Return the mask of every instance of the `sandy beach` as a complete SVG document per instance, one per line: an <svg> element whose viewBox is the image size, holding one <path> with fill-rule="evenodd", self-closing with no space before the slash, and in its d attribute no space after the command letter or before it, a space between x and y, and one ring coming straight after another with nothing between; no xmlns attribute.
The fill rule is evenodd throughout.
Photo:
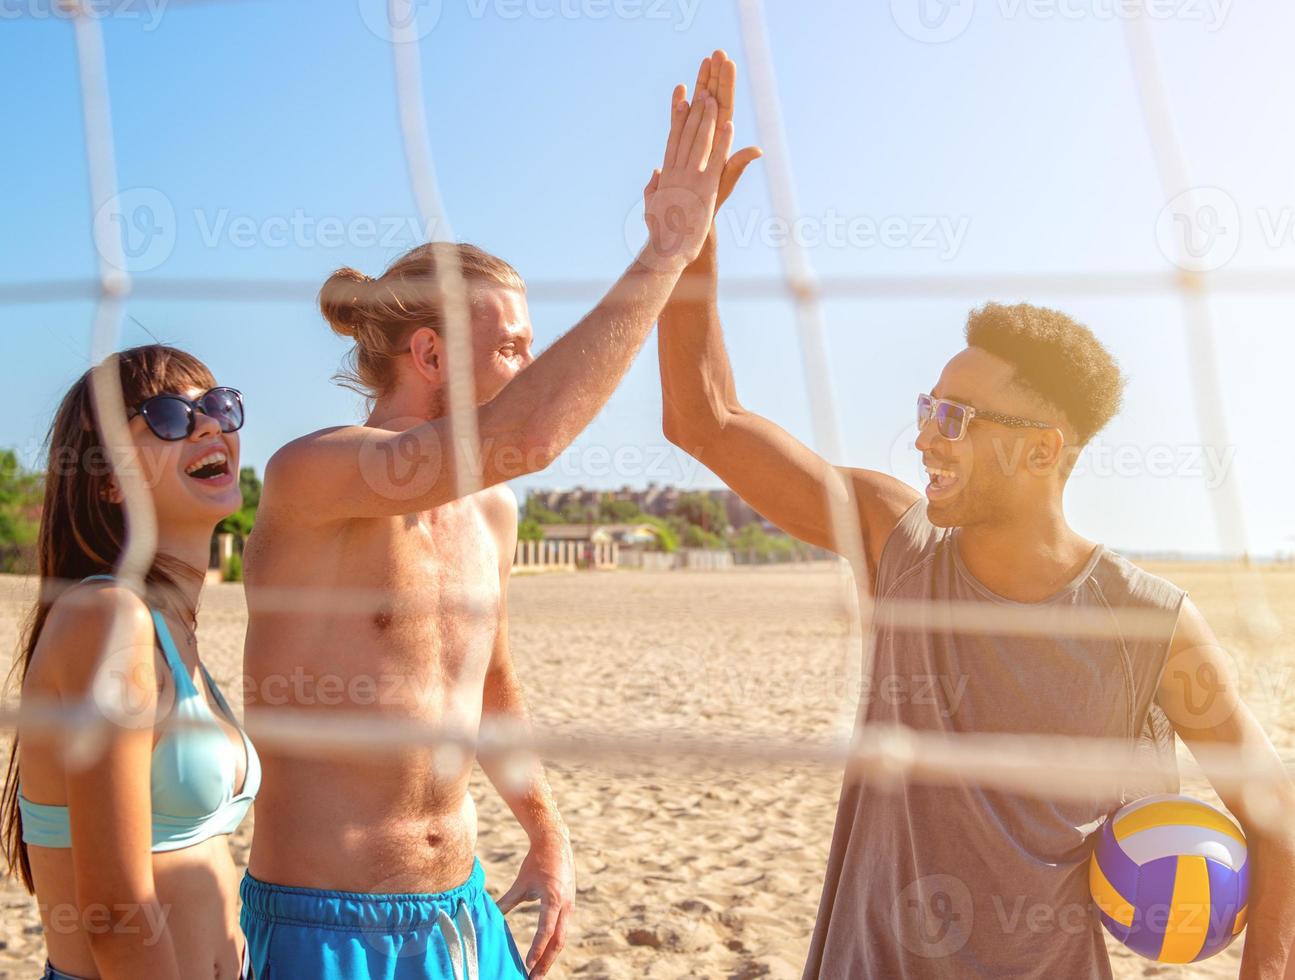
<svg viewBox="0 0 1295 980"><path fill-rule="evenodd" d="M615 572L516 576L509 591L512 645L537 725L548 729L638 731L669 729L683 738L736 737L819 740L846 734L855 709L859 651L850 637L841 574L830 566L727 572ZM571 829L579 875L577 918L554 977L799 978L816 911L841 778L834 770L769 765L734 768L610 763L550 766L554 790ZM1247 699L1284 754L1295 749L1295 569L1273 568L1246 574L1231 565L1148 566L1189 590L1237 661ZM237 694L246 611L240 586L209 587L201 606L199 635L204 659L233 701ZM34 901L11 880L1 889L0 980L38 977L44 951ZM505 891L524 852L525 837L479 772L474 790L480 813L480 853L494 895ZM1110 944L1117 977L1235 978L1241 945L1198 967L1159 967ZM0 577L0 647L9 658L32 593L32 580ZM1251 600L1263 590L1281 631L1277 641L1260 643L1244 627L1255 620ZM518 911L509 918L523 950L533 934L534 914ZM244 860L254 826L254 813L234 838L236 858ZM1218 802L1199 781L1186 781L1183 791Z"/></svg>

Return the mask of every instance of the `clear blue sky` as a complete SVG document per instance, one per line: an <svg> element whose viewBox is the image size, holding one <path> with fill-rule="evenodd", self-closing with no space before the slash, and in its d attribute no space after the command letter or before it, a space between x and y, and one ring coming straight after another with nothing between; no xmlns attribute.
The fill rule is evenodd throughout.
<svg viewBox="0 0 1295 980"><path fill-rule="evenodd" d="M1110 0L965 0L944 10L951 39L937 45L911 37L917 2L768 2L770 35L812 265L821 275L959 275L1085 271L1159 272L1171 268L1156 237L1165 204L1142 123L1121 23ZM374 274L414 241L388 46L369 28L377 2L244 1L171 4L104 23L119 184L155 207L152 224L168 233L136 256L137 278L257 277L318 282L344 263ZM671 84L691 79L700 56L721 45L745 63L733 4L727 0L444 0L422 8L437 19L421 42L428 120L442 193L456 234L508 258L532 282L569 277L610 283L628 261L640 189L660 151ZM1133 380L1126 410L1069 493L1071 517L1082 532L1120 548L1210 551L1218 548L1192 398L1180 302L1175 296L1102 299L1061 294L999 295L975 291L953 298L831 300L827 306L832 378L849 463L916 477L915 455L902 449L915 392L932 387L971 307L989 299L1054 304L1088 323L1116 352ZM1229 272L1295 267L1295 141L1289 122L1295 12L1288 5L1160 0L1154 31L1194 185L1221 188L1236 249ZM0 72L4 77L0 285L92 277L95 265L72 32L41 0L24 0L0 16ZM328 381L346 347L325 328L307 290L288 302L132 300L128 311L160 338L194 351L248 398L243 461L259 468L278 445L308 430L358 418L359 400ZM1295 549L1295 459L1274 417L1295 356L1291 295L1214 297L1232 479L1244 502L1251 550ZM566 458L517 487L718 482L663 442L653 340L619 392ZM60 393L87 366L90 302L0 305L7 412L0 414L0 445L18 448L31 463ZM742 400L813 442L791 307L783 299L747 300L729 292L722 308ZM754 166L721 225L724 276L776 275L778 256L762 164ZM573 323L590 304L531 300L541 347ZM749 89L739 88L738 140L756 141ZM940 0L926 0L927 24L939 23ZM888 243L868 229L895 218ZM149 337L128 321L123 344Z"/></svg>

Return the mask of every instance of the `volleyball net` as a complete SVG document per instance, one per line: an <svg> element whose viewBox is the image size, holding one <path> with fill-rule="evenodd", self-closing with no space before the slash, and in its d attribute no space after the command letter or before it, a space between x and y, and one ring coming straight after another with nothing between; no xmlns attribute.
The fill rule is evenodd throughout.
<svg viewBox="0 0 1295 980"><path fill-rule="evenodd" d="M342 708L323 712L258 707L254 733L259 743L304 755L423 747L452 774L473 754L564 762L638 761L661 767L805 765L830 767L882 785L908 781L981 787L1052 799L1118 798L1122 786L1156 777L1176 781L1189 763L1134 755L1128 741L1037 735L948 734L861 723L847 740L814 742L753 738L680 737L677 731L631 732L592 728L574 734L490 722L471 732ZM1270 273L1190 271L1186 260L1175 271L944 277L817 277L804 246L789 236L782 245L780 278L728 282L742 296L793 304L816 450L834 463L844 456L832 386L824 298L841 296L910 298L1046 290L1093 296L1176 295L1181 299L1197 418L1206 445L1228 446L1210 303L1211 291L1289 290L1291 278ZM318 285L278 280L134 281L115 237L99 235L96 280L14 284L0 288L0 303L23 303L87 295L96 301L89 347L94 362L93 398L104 444L112 460L130 459L132 445L114 352L118 346L128 298L143 296L250 301L312 294ZM1097 638L1163 635L1163 622L1128 609L1113 616L973 604L903 602L887 605L887 618L900 628L1001 635ZM423 73L412 0L390 0L387 8L401 135L412 194L422 225L453 241L437 178L423 100ZM770 41L761 0L736 0L749 82L767 168L772 214L789 222L799 213ZM74 1L65 4L75 36L93 220L118 193L108 78L101 21ZM454 261L438 263L436 288L445 299L450 423L459 494L472 493L479 468L466 284ZM1128 48L1150 144L1167 200L1192 189L1146 16L1126 20ZM849 617L839 653L848 662L862 656L862 677L872 676L873 608L857 511L845 486L828 494L841 578L841 612ZM0 709L0 727L70 731L71 754L89 764L117 712L105 683L79 707L28 698ZM1238 793L1255 820L1276 827L1283 822L1286 772L1249 752L1193 749L1196 762L1220 791ZM150 491L136 467L115 468L129 531L116 573L141 591L159 540ZM356 586L319 594L267 589L256 598L261 607L289 611L320 609L376 612L390 600L386 592ZM1260 573L1240 571L1233 578L1240 621L1254 645L1274 644L1282 633ZM1246 551L1246 514L1236 476L1212 495L1214 524L1226 553ZM530 283L531 296L562 299L588 296L593 286L578 279ZM464 614L485 614L488 597L467 598ZM101 670L113 669L106 650Z"/></svg>

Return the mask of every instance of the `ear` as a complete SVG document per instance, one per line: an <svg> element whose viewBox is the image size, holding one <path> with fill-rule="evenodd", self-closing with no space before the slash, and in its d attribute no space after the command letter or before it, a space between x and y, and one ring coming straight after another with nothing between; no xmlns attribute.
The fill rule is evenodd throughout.
<svg viewBox="0 0 1295 980"><path fill-rule="evenodd" d="M121 505L125 500L114 477L109 476L100 490L100 498L106 502L116 505Z"/></svg>
<svg viewBox="0 0 1295 980"><path fill-rule="evenodd" d="M1029 455L1029 463L1036 472L1046 472L1057 468L1064 462L1067 449L1065 437L1060 429L1040 430Z"/></svg>
<svg viewBox="0 0 1295 980"><path fill-rule="evenodd" d="M436 331L428 326L414 330L409 339L409 348L415 370L428 381L439 385L444 382L445 360L445 352L442 339Z"/></svg>

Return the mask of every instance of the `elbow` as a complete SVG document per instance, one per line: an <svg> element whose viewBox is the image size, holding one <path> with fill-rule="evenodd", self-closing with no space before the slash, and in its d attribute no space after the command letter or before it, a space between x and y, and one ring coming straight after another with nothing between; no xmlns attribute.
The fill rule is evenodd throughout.
<svg viewBox="0 0 1295 980"><path fill-rule="evenodd" d="M663 408L662 431L668 442L677 447L681 447L685 437L684 425L676 413L672 412L670 405L666 403Z"/></svg>
<svg viewBox="0 0 1295 980"><path fill-rule="evenodd" d="M672 411L667 407L663 415L663 435L673 445L691 453L696 444L693 432L694 426L690 425L687 419L679 413Z"/></svg>
<svg viewBox="0 0 1295 980"><path fill-rule="evenodd" d="M730 413L713 410L697 414L682 412L666 403L663 413L663 435L673 445L699 459L709 446L721 436Z"/></svg>
<svg viewBox="0 0 1295 980"><path fill-rule="evenodd" d="M537 431L521 435L517 441L520 460L516 473L509 476L509 478L517 477L542 471L555 463L568 446L569 440L564 439L558 434L553 432Z"/></svg>

